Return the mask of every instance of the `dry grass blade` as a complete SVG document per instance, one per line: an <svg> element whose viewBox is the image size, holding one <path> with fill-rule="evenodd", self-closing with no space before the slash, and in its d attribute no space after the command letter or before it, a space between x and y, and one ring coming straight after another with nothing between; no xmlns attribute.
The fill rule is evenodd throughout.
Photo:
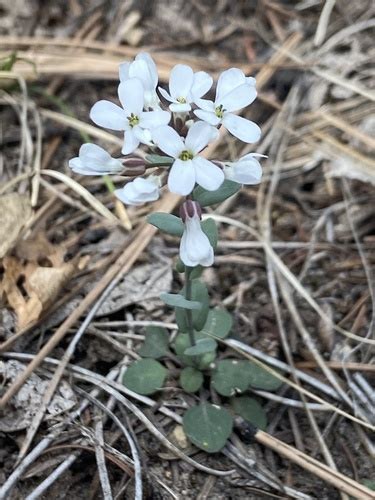
<svg viewBox="0 0 375 500"><path fill-rule="evenodd" d="M54 178L65 184L67 186L74 191L90 205L98 214L112 222L117 224L121 224L121 221L116 217L94 196L85 188L79 183L73 179L62 173L58 171L48 169L44 169L39 172L43 175L46 175Z"/></svg>

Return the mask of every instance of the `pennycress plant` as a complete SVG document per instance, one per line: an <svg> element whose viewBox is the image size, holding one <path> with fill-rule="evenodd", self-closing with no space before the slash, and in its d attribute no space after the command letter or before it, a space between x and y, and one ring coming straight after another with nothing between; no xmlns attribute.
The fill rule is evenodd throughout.
<svg viewBox="0 0 375 500"><path fill-rule="evenodd" d="M183 415L183 426L186 434L196 446L208 452L216 452L224 446L232 431L234 413L258 427L265 427L265 415L258 401L245 394L251 388L274 390L278 388L279 381L251 362L239 359L222 358L218 342L229 335L232 327L232 316L223 308L210 308L207 288L199 278L203 268L213 264L218 235L215 222L209 217L202 221L202 208L220 203L237 192L242 186L258 184L261 180L262 170L256 153L250 153L234 162L208 160L202 154L205 148L219 137L218 127L223 126L234 136L247 143L257 143L261 134L259 126L235 113L253 102L257 96L254 78L246 77L240 69L232 68L225 71L219 76L214 101L203 99L213 85L212 77L202 71L194 73L190 66L178 64L171 71L168 90L158 87L158 75L156 66L149 54L141 53L133 61L120 64L118 94L120 105L102 99L91 108L90 117L96 124L109 129L123 132L124 138L122 150L123 158L114 158L102 148L94 144L82 144L78 157L71 159L68 166L75 172L82 175L104 175L121 173L133 179L115 191L115 196L127 205L139 205L157 200L162 190L166 189L183 197L180 209L180 217L165 213L152 213L147 220L162 231L180 238L180 249L176 270L185 275L184 288L177 294L163 293L161 299L175 310L178 332L171 343L166 329L158 327L147 327L145 341L138 353L143 358L129 366L122 381L128 389L143 395L152 394L162 389L168 374L167 368L159 360L173 358L180 369L179 384L183 390L193 395L200 391L201 398L192 396L191 401L198 402ZM147 147L147 154L135 151L141 145ZM215 404L207 403L210 393ZM162 105L158 91L167 105Z"/></svg>

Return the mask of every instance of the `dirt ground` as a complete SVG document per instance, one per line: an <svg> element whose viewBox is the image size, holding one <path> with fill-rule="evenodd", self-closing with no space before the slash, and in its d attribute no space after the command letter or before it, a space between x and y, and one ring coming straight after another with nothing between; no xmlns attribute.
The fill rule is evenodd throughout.
<svg viewBox="0 0 375 500"><path fill-rule="evenodd" d="M374 422L374 277L375 248L374 75L371 68L374 3L369 0L231 1L227 0L83 1L0 0L0 115L1 119L0 202L0 469L0 485L13 484L1 499L56 499L137 498L133 452L123 428L128 430L141 459L144 499L221 499L308 498L327 500L351 498L340 490L344 476L374 489L374 446L371 441ZM289 459L256 439L244 422L237 422L229 443L220 453L206 454L187 443L178 422L184 410L199 398L183 392L173 375L156 397L133 399L121 390L121 377L142 343L146 323L162 323L174 334L174 315L159 299L160 292L180 290L184 278L174 270L179 239L159 234L144 238L145 217L154 206L130 207L125 215L101 178L73 176L67 164L87 137L117 155L121 137L90 128L89 109L99 99L116 99L119 62L132 59L140 51L149 51L158 63L161 84L166 85L171 67L181 62L217 75L226 68L239 67L257 78L259 95L245 115L261 125L263 136L255 148L227 136L213 156L232 160L252 151L267 155L261 186L248 186L209 212L218 223L220 237L214 266L203 272L214 305L223 305L234 315L232 338L252 348L252 357L284 362L290 367L289 380L275 393L254 393L267 412L267 433L293 448ZM342 473L335 484L295 462L298 450ZM104 496L98 472L103 456L113 496ZM97 311L93 311L111 281L127 266L125 274ZM14 384L32 360L39 361L17 393ZM191 461L176 457L167 447L167 440L177 445ZM38 421L38 413L50 390L54 395ZM223 345L220 357L234 356L232 347ZM177 211L175 203L166 198L167 211ZM121 176L113 177L116 187L124 183ZM38 282L29 280L37 269ZM173 358L165 362L175 371Z"/></svg>

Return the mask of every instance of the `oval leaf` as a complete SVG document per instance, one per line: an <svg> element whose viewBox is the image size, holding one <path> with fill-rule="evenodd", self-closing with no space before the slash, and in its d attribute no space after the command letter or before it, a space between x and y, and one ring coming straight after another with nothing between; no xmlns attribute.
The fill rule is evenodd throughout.
<svg viewBox="0 0 375 500"><path fill-rule="evenodd" d="M168 234L175 236L182 236L184 228L184 225L181 219L171 214L159 212L155 212L147 216L147 221L154 226L160 230Z"/></svg>
<svg viewBox="0 0 375 500"><path fill-rule="evenodd" d="M224 396L232 396L238 393L244 392L249 387L249 377L247 371L247 361L224 359L226 360L219 361L212 375L211 382L214 389L220 394Z"/></svg>
<svg viewBox="0 0 375 500"><path fill-rule="evenodd" d="M258 401L254 399L247 396L240 397L236 397L231 399L231 406L234 412L239 415L245 420L249 422L257 427L262 430L265 430L267 425L267 419L266 414L263 408Z"/></svg>
<svg viewBox="0 0 375 500"><path fill-rule="evenodd" d="M215 340L208 338L204 338L206 339L201 339L197 340L196 345L192 346L188 348L184 351L184 355L189 356L195 356L207 353L213 351L215 351L217 347L217 344Z"/></svg>
<svg viewBox="0 0 375 500"><path fill-rule="evenodd" d="M202 332L215 337L223 339L227 337L231 330L233 324L233 320L232 316L229 312L224 309L216 308L209 310L206 322L203 328Z"/></svg>
<svg viewBox="0 0 375 500"><path fill-rule="evenodd" d="M247 371L248 375L249 385L254 388L269 391L274 391L280 388L283 383L283 381L279 379L254 363L250 361L248 361Z"/></svg>
<svg viewBox="0 0 375 500"><path fill-rule="evenodd" d="M218 189L214 191L208 191L203 188L199 186L194 189L193 194L193 199L199 202L202 207L216 204L221 202L233 195L241 188L241 185L233 181L226 179Z"/></svg>
<svg viewBox="0 0 375 500"><path fill-rule="evenodd" d="M160 299L166 304L175 307L192 310L199 311L203 308L199 301L185 299L185 297L179 294L172 294L163 292L160 296Z"/></svg>
<svg viewBox="0 0 375 500"><path fill-rule="evenodd" d="M206 403L190 408L185 414L183 418L183 428L190 441L199 448L209 453L219 452L224 446L232 431L233 425L233 420L229 412L224 408Z"/></svg>
<svg viewBox="0 0 375 500"><path fill-rule="evenodd" d="M193 325L196 331L200 331L203 327L206 321L209 309L209 297L207 288L205 284L199 280L192 280L191 296L192 300L201 304L201 309L193 312ZM176 321L181 332L188 332L188 324L186 315L186 311L180 309L176 309ZM183 287L181 294L185 295L185 287Z"/></svg>
<svg viewBox="0 0 375 500"><path fill-rule="evenodd" d="M203 384L203 373L198 370L192 367L186 367L181 371L180 378L180 385L186 392L193 393L197 392Z"/></svg>
<svg viewBox="0 0 375 500"><path fill-rule="evenodd" d="M216 351L214 351L195 356L190 356L184 354L187 348L192 347L190 343L189 334L181 333L176 336L173 346L174 351L183 364L188 366L192 366L199 369L207 369L210 365L216 358ZM199 341L207 338L200 332L194 332L196 341Z"/></svg>
<svg viewBox="0 0 375 500"><path fill-rule="evenodd" d="M141 395L149 395L154 393L161 389L164 383L167 373L166 368L153 359L142 359L136 361L128 367L123 377L123 383L125 387Z"/></svg>
<svg viewBox="0 0 375 500"><path fill-rule="evenodd" d="M156 166L170 166L175 161L174 158L169 157L155 154L147 154L145 158L147 162L152 164Z"/></svg>
<svg viewBox="0 0 375 500"><path fill-rule="evenodd" d="M165 328L154 326L148 326L146 329L146 334L145 341L137 353L144 358L152 358L157 359L162 357L166 355L168 351L168 342L169 340L168 333Z"/></svg>
<svg viewBox="0 0 375 500"><path fill-rule="evenodd" d="M216 224L214 220L210 218L208 218L201 222L201 228L208 238L210 243L214 250L216 250L218 239L218 230Z"/></svg>

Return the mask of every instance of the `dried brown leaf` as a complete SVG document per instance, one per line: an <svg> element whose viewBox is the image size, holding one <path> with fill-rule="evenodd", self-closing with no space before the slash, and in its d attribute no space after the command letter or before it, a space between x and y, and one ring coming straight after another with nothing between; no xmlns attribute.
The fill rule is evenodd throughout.
<svg viewBox="0 0 375 500"><path fill-rule="evenodd" d="M10 249L12 249L17 240L21 230L31 217L32 215L32 211L30 201L26 195L22 195L18 193L12 193L0 196L0 258L4 257Z"/></svg>

